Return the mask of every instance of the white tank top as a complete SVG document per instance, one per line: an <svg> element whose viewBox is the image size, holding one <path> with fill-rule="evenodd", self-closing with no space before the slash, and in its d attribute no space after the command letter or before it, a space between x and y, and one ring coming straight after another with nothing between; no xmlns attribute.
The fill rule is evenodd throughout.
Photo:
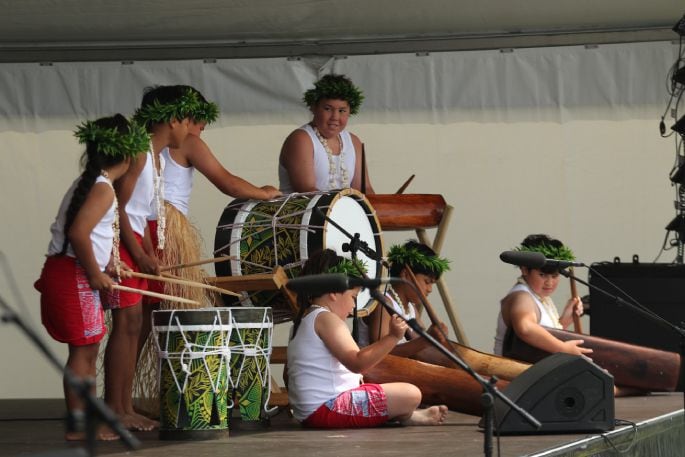
<svg viewBox="0 0 685 457"><path fill-rule="evenodd" d="M185 167L174 161L170 154L169 148L164 148L161 153L164 160L164 199L170 203L183 214L187 217L189 210L189 202L192 190L193 182L193 176L195 168L191 166Z"/></svg>
<svg viewBox="0 0 685 457"><path fill-rule="evenodd" d="M530 295L537 306L540 318L539 318L538 323L543 326L553 328L559 327L558 323L553 322L544 306L537 297L526 284L517 284L508 292L507 296L512 293L521 291L526 292ZM495 338L494 353L497 355L502 355L504 339L508 328L503 319L501 310L500 310L497 321L497 328Z"/></svg>
<svg viewBox="0 0 685 457"><path fill-rule="evenodd" d="M340 135L343 145L341 154L333 157L334 168L336 177L333 189L349 188L354 175L356 160L356 154L350 133L346 131L342 131ZM317 191L327 191L332 189L329 181L330 167L328 155L310 123L299 128L308 133L313 145L314 155L313 154L314 164L315 183ZM284 166L279 163L279 186L282 193L290 193L294 192L288 173ZM347 178L346 182L342 182L341 157L347 172Z"/></svg>
<svg viewBox="0 0 685 457"><path fill-rule="evenodd" d="M103 217L95 226L90 235L95 258L101 271L105 269L109 261L111 256L114 233L113 227L115 202L107 211ZM66 219L66 215L72 196L80 178L77 178L72 184L63 198L56 218L50 228L52 237L48 247L48 256L55 255L60 253L65 239L64 226ZM111 188L112 184L109 179L99 175L96 179L95 184L102 183L107 183ZM76 256L70 243L65 253L72 258Z"/></svg>
<svg viewBox="0 0 685 457"><path fill-rule="evenodd" d="M416 309L413 303L410 302L408 306L409 310L407 315L402 307L390 294L386 293L385 296L390 302L394 310L408 319L416 319ZM368 324L363 319L359 319L358 324L358 343L360 347L364 347L370 345L370 332ZM396 343L399 345L409 341L404 336ZM379 304L378 306L383 306Z"/></svg>
<svg viewBox="0 0 685 457"><path fill-rule="evenodd" d="M145 228L148 220L154 220L157 218L154 191L154 177L153 173L156 173L153 166L152 154L149 150L146 154L146 163L140 175L137 180L134 190L126 206L126 211L133 231L143 237ZM162 180L165 162L160 153L160 163ZM165 198L162 194L161 199Z"/></svg>
<svg viewBox="0 0 685 457"><path fill-rule="evenodd" d="M361 375L350 371L330 353L323 342L316 333L314 326L316 318L321 312L331 312L324 308L314 307L311 312L303 318L294 338L290 340L287 351L288 375L288 394L294 417L299 421L303 421L328 400L335 398L341 393L360 386Z"/></svg>

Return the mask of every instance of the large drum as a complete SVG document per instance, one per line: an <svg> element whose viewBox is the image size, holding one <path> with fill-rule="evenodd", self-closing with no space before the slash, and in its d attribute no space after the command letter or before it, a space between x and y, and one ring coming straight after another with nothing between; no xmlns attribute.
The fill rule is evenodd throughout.
<svg viewBox="0 0 685 457"><path fill-rule="evenodd" d="M230 362L230 381L232 392L230 396L233 400L228 407L234 412L238 408L243 424L249 422L256 423L266 416L261 413L268 413L267 409L271 386L270 365L271 347L273 328L272 309L263 307L235 307L231 308L232 323L232 332L230 338L231 357ZM234 414L229 414L231 419Z"/></svg>
<svg viewBox="0 0 685 457"><path fill-rule="evenodd" d="M217 276L234 276L272 272L275 267L282 266L291 278L296 277L311 253L326 248L334 249L339 255L350 257L350 252L343 252L343 245L351 240L334 225L336 224L351 235L358 233L361 240L377 253L382 256L383 248L380 226L373 209L363 194L351 189L325 193L319 192L292 194L268 202L240 199L234 200L225 208L217 227L215 239L215 255L231 255L235 260L215 264ZM244 293L245 299L240 303L245 306L272 306L274 321L278 323L293 319L292 310L278 290L248 294ZM363 252L357 252L358 258L364 262L370 278L380 278L382 271L381 263L368 257ZM361 317L373 310L374 303L368 291L364 290L357 297L357 308ZM234 304L229 296L224 298L229 306Z"/></svg>
<svg viewBox="0 0 685 457"><path fill-rule="evenodd" d="M189 439L212 439L226 436L228 432L228 375L230 356L229 342L232 328L231 310L225 308L153 311L152 319L154 339L159 355L160 391L160 439L180 440Z"/></svg>

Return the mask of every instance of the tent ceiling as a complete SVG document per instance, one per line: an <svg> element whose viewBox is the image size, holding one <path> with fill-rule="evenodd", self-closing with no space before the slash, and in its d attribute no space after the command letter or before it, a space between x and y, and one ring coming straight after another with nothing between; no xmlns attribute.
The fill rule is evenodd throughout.
<svg viewBox="0 0 685 457"><path fill-rule="evenodd" d="M0 0L0 61L172 59L354 54L431 51L637 41L668 40L676 37L671 29L684 13L682 0L413 0L105 0Z"/></svg>

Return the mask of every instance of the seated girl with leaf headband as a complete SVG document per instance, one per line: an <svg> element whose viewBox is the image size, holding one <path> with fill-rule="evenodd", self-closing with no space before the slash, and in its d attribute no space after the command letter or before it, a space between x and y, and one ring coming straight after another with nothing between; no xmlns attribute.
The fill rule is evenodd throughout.
<svg viewBox="0 0 685 457"><path fill-rule="evenodd" d="M354 85L350 79L342 75L329 74L324 76L314 84L314 88L305 92L303 100L313 115L312 121L295 130L286 138L280 154L279 165L280 190L284 193L320 191L348 188L363 190L370 195L374 193L366 170L362 173L362 143L358 137L345 130L350 116L357 114L364 98L361 90ZM362 174L366 176L365 185L362 187Z"/></svg>
<svg viewBox="0 0 685 457"><path fill-rule="evenodd" d="M360 289L354 288L341 293L328 293L314 296L298 295L299 312L295 320L288 348L287 372L289 401L295 418L305 426L320 428L355 428L376 426L391 420L396 420L406 425L438 425L444 422L448 408L443 405L422 409L417 409L423 397L417 386L407 383L363 384L361 372L372 367L382 360L395 346L407 329L407 324L395 315L390 321L390 332L375 343L360 349L352 338L346 319L356 305L356 297ZM334 251L328 249L313 254L304 265L301 275L309 275L325 273L343 273L353 276L360 276L359 268L364 266L338 256Z"/></svg>
<svg viewBox="0 0 685 457"><path fill-rule="evenodd" d="M494 351L496 355L502 355L508 332L515 332L516 336L530 345L552 353L563 352L575 355L588 355L592 353L592 349L582 347L583 339L561 341L548 332L544 327L559 328L566 328L573 323L573 313L581 315L583 311L582 303L579 297L570 297L560 317L551 297L559 283L559 270L555 267L538 269L520 266L521 275L514 286L501 301L501 308L498 319ZM562 260L574 260L573 252L560 241L543 234L533 234L526 237L516 250L541 253L547 258Z"/></svg>
<svg viewBox="0 0 685 457"><path fill-rule="evenodd" d="M395 245L390 248L387 258L390 263L390 276L403 279L410 283L414 282L412 276L416 279L415 285L423 296L427 297L432 291L433 284L440 278L443 272L449 270L449 260L440 257L429 247L414 240L410 240L402 245ZM421 319L422 303L421 298L409 284L403 283L398 283L387 287L385 294L390 303L396 311L410 318L414 318L423 326ZM360 344L365 344L376 341L388 333L389 329L389 313L381 306L377 306L369 317L364 319L368 326L361 324L360 329ZM411 357L431 345L426 339L422 338L410 329L398 343L392 351L393 355ZM439 325L432 325L427 329L431 335L437 338L439 333L447 334L447 327L441 322Z"/></svg>

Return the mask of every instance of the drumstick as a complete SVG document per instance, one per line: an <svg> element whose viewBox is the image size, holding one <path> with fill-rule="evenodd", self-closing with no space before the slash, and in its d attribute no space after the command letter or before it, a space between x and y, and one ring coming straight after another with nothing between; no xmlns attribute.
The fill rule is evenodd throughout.
<svg viewBox="0 0 685 457"><path fill-rule="evenodd" d="M226 261L231 260L238 260L233 256L222 256L213 258L195 261L193 262L185 263L174 265L164 266L160 268L160 271L166 271L174 269L180 269L189 267L202 265L210 263L217 263Z"/></svg>
<svg viewBox="0 0 685 457"><path fill-rule="evenodd" d="M442 330L440 326L440 322L432 305L423 293L418 286L418 281L410 266L405 266L405 267L409 274L411 281L415 285L421 299L426 309L426 311L432 324L438 328L438 339L440 343L452 352L456 354L455 350Z"/></svg>
<svg viewBox="0 0 685 457"><path fill-rule="evenodd" d="M130 276L136 277L164 282L166 282L183 285L202 288L210 290L224 294L239 297L243 297L240 294L205 283L174 277L165 276L169 273L159 276L136 272L129 272Z"/></svg>
<svg viewBox="0 0 685 457"><path fill-rule="evenodd" d="M414 178L416 174L412 174L405 182L395 193L396 194L402 194L409 185Z"/></svg>
<svg viewBox="0 0 685 457"><path fill-rule="evenodd" d="M578 296L576 284L574 277L574 272L573 267L568 267L571 274L569 278L570 282L570 286L572 298L574 298ZM575 308L572 314L574 330L577 333L583 334L580 316L575 312Z"/></svg>
<svg viewBox="0 0 685 457"><path fill-rule="evenodd" d="M112 289L135 293L139 294L163 299L169 301L175 301L181 303L190 304L200 306L200 304L196 301L164 294L149 291L140 289L137 289L117 284L113 284Z"/></svg>
<svg viewBox="0 0 685 457"><path fill-rule="evenodd" d="M360 190L362 194L366 194L366 165L365 146L363 142L362 144L361 157L361 183Z"/></svg>

